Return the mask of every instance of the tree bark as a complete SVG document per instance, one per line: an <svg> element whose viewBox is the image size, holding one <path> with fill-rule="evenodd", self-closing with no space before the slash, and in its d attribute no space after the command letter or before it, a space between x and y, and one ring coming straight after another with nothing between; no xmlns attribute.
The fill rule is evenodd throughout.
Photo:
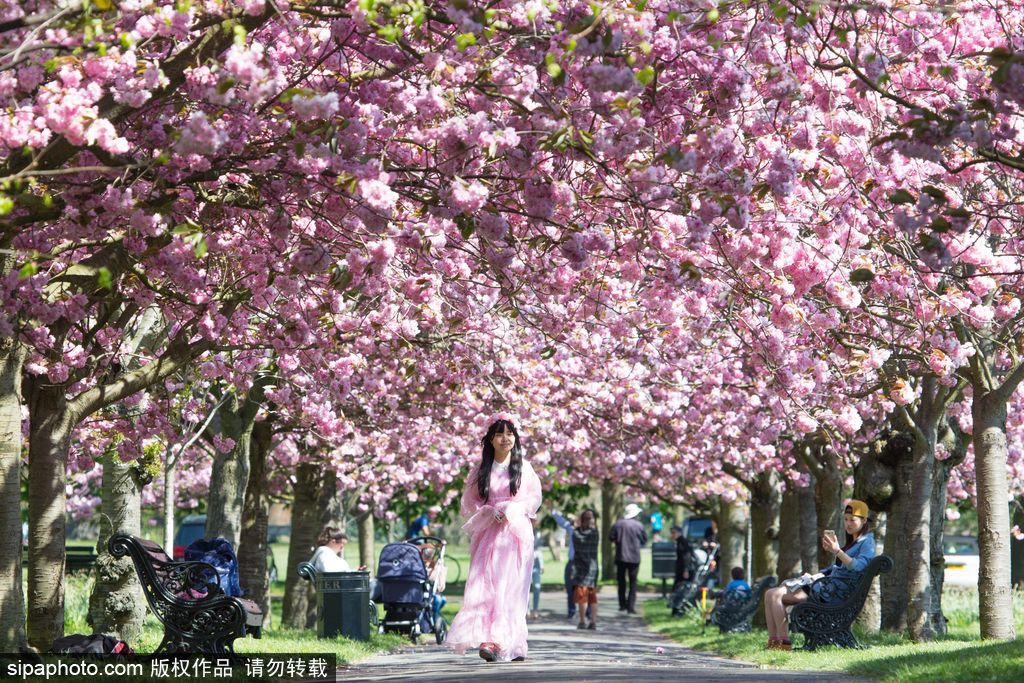
<svg viewBox="0 0 1024 683"><path fill-rule="evenodd" d="M932 637L928 627L928 614L931 601L931 578L929 569L931 561L930 538L931 506L936 436L934 425L925 423L918 425L923 435L915 440L912 457L912 478L910 484L910 497L907 502L903 531L906 546L907 572L907 624L910 637L917 642Z"/></svg>
<svg viewBox="0 0 1024 683"><path fill-rule="evenodd" d="M21 376L25 350L14 338L0 338L0 652L20 652L26 645L25 622L25 606L22 578L22 537L20 475L23 447L21 393ZM0 254L0 273L6 273L4 255Z"/></svg>
<svg viewBox="0 0 1024 683"><path fill-rule="evenodd" d="M783 494L780 486L781 478L776 471L765 471L756 476L749 489L751 494L750 511L750 532L751 574L748 578L751 583L762 577L775 574L779 560L780 521ZM758 605L752 621L755 626L762 627L766 625L763 600Z"/></svg>
<svg viewBox="0 0 1024 683"><path fill-rule="evenodd" d="M374 518L371 511L368 510L357 517L358 533L359 557L359 565L367 567L374 574L376 569L374 539Z"/></svg>
<svg viewBox="0 0 1024 683"><path fill-rule="evenodd" d="M947 457L942 460L936 459L934 464L933 483L931 499L930 544L930 559L929 566L931 598L928 611L929 630L936 635L945 635L947 631L947 620L942 611L942 599L945 565L944 542L945 511L947 500L947 489L951 471L963 461L966 455L967 444L955 422L944 416L939 425L938 440L944 447Z"/></svg>
<svg viewBox="0 0 1024 683"><path fill-rule="evenodd" d="M65 565L66 467L71 432L76 421L68 410L63 386L48 385L46 377L35 377L25 382L29 412L29 465L28 504L29 520L28 579L29 603L27 632L29 645L39 651L47 651L53 641L64 635L64 569Z"/></svg>
<svg viewBox="0 0 1024 683"><path fill-rule="evenodd" d="M983 391L982 387L975 385L972 409L978 511L980 568L979 577L979 599L981 635L985 639L1013 639L1015 634L1010 586L1009 516L1007 474L1007 442L1006 438L1007 400L1001 393Z"/></svg>
<svg viewBox="0 0 1024 683"><path fill-rule="evenodd" d="M309 560L319 529L320 516L317 509L319 470L319 466L314 463L302 462L297 467L293 493L292 522L282 619L283 625L291 628L302 629L310 627L308 620L311 602L315 604L312 586L306 581L298 576L297 569L298 564Z"/></svg>
<svg viewBox="0 0 1024 683"><path fill-rule="evenodd" d="M268 535L268 524L270 503L266 488L266 461L272 446L272 430L270 421L262 421L254 424L251 430L248 481L245 487L244 510L237 555L239 564L239 580L245 596L260 605L264 615L264 626L269 628L271 612L270 590L267 558L269 550Z"/></svg>
<svg viewBox="0 0 1024 683"><path fill-rule="evenodd" d="M783 495L780 486L780 476L774 471L765 471L756 477L751 488L752 562L752 573L751 580L765 576L774 574L779 562L780 519Z"/></svg>
<svg viewBox="0 0 1024 683"><path fill-rule="evenodd" d="M720 498L717 518L719 531L719 575L722 585L726 585L731 579L730 574L732 567L745 565L744 559L748 519L747 502L742 500L727 501Z"/></svg>
<svg viewBox="0 0 1024 683"><path fill-rule="evenodd" d="M778 547L779 548L776 575L780 581L801 573L799 496L794 483L788 482L782 497L780 512Z"/></svg>
<svg viewBox="0 0 1024 683"><path fill-rule="evenodd" d="M624 510L623 494L621 485L613 484L610 480L606 480L602 483L601 494L602 517L601 522L601 550L602 558L601 577L607 579L615 576L614 548L610 540L611 527L621 518Z"/></svg>
<svg viewBox="0 0 1024 683"><path fill-rule="evenodd" d="M211 474L207 512L204 534L206 538L221 537L229 541L234 548L238 548L241 529L246 487L249 479L249 462L252 432L255 410L251 411L253 420L245 420L249 400L234 397L222 406L219 416L222 435L233 440L234 444L229 452L218 451L214 458Z"/></svg>
<svg viewBox="0 0 1024 683"><path fill-rule="evenodd" d="M146 613L146 602L131 559L127 557L116 559L108 551L107 544L112 534L121 533L139 536L141 528L141 487L135 468L130 464L122 463L113 447L103 458L100 527L93 589L89 601L88 622L95 633L107 634L130 643L137 643Z"/></svg>
<svg viewBox="0 0 1024 683"><path fill-rule="evenodd" d="M864 632L874 634L880 632L881 622L881 585L878 575L872 581L863 607L855 622ZM886 524L886 512L877 512L875 533L879 555L883 553Z"/></svg>
<svg viewBox="0 0 1024 683"><path fill-rule="evenodd" d="M828 467L822 472L815 475L815 506L818 524L816 535L819 567L825 567L834 562L834 557L822 548L820 541L825 529L836 530L838 538L842 539L844 535L841 522L842 518L841 504L842 500L842 478L838 468Z"/></svg>
<svg viewBox="0 0 1024 683"><path fill-rule="evenodd" d="M1011 553L1011 583L1014 588L1024 588L1024 539L1020 540L1010 537ZM1024 529L1024 498L1018 497L1014 503L1013 523L1020 529Z"/></svg>
<svg viewBox="0 0 1024 683"><path fill-rule="evenodd" d="M799 506L799 527L800 531L799 548L803 573L815 573L819 570L818 559L818 546L817 533L818 525L814 494L813 475L810 484L806 486L798 488L796 494Z"/></svg>
<svg viewBox="0 0 1024 683"><path fill-rule="evenodd" d="M912 468L914 437L900 431L889 438L879 458L893 470L893 492L888 505L885 551L895 562L891 571L880 576L882 609L882 628L894 632L907 631L907 608L909 597L907 591L907 544L891 540L900 538L906 523Z"/></svg>
<svg viewBox="0 0 1024 683"><path fill-rule="evenodd" d="M162 503L163 515L163 546L168 553L173 553L173 543L175 534L176 488L176 480L175 471L176 461L170 459L172 455L172 449L168 448L163 475L164 489L164 495Z"/></svg>
<svg viewBox="0 0 1024 683"><path fill-rule="evenodd" d="M854 486L853 497L868 503L869 507L875 514L875 532L877 554L883 554L885 545L886 513L892 503L894 492L895 473L893 467L885 461L883 454L888 444L888 439L880 438L870 443L868 447L862 451L860 459L854 469ZM882 617L881 594L881 581L877 577L872 582L865 603L856 622L861 629L869 633L876 633L880 630Z"/></svg>

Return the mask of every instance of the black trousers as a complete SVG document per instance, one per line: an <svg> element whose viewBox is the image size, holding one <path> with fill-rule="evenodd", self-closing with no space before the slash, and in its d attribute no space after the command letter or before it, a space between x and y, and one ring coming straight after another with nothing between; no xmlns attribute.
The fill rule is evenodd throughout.
<svg viewBox="0 0 1024 683"><path fill-rule="evenodd" d="M625 609L630 612L634 612L636 605L637 582L639 563L616 562L619 609ZM628 579L628 595L627 592L627 577Z"/></svg>

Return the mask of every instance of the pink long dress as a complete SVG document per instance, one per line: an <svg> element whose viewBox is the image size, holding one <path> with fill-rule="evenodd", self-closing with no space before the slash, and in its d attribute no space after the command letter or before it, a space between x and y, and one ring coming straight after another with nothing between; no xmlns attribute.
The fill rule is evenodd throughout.
<svg viewBox="0 0 1024 683"><path fill-rule="evenodd" d="M527 654L527 621L528 599L532 573L533 545L534 535L531 520L541 504L541 484L532 467L524 460L520 486L515 496L510 496L508 468L494 463L490 478L488 499L486 503L480 498L476 484L479 464L471 468L461 503L462 516L470 518L463 528L471 533L470 564L462 605L449 630L446 644L461 655L485 642L495 643L499 646L498 659L505 662ZM502 523L494 519L495 511L503 512L506 518Z"/></svg>

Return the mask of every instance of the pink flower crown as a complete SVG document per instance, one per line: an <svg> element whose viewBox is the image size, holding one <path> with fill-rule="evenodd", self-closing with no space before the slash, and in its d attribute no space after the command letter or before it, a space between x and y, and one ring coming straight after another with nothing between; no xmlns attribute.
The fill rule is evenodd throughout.
<svg viewBox="0 0 1024 683"><path fill-rule="evenodd" d="M510 422L514 424L515 420L514 416L508 412L498 412L493 414L489 420L487 424L492 424L498 420L502 420Z"/></svg>

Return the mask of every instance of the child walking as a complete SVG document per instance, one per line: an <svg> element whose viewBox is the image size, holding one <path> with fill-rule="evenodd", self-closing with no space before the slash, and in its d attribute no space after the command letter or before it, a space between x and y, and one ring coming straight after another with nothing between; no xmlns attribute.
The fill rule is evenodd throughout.
<svg viewBox="0 0 1024 683"><path fill-rule="evenodd" d="M578 629L589 629L593 630L597 628L597 593L596 586L599 572L598 553L600 535L596 525L596 512L588 508L580 514L579 525L573 532L574 555L572 569L572 577L574 598L579 616ZM586 624L585 617L588 605L590 609L590 623Z"/></svg>

